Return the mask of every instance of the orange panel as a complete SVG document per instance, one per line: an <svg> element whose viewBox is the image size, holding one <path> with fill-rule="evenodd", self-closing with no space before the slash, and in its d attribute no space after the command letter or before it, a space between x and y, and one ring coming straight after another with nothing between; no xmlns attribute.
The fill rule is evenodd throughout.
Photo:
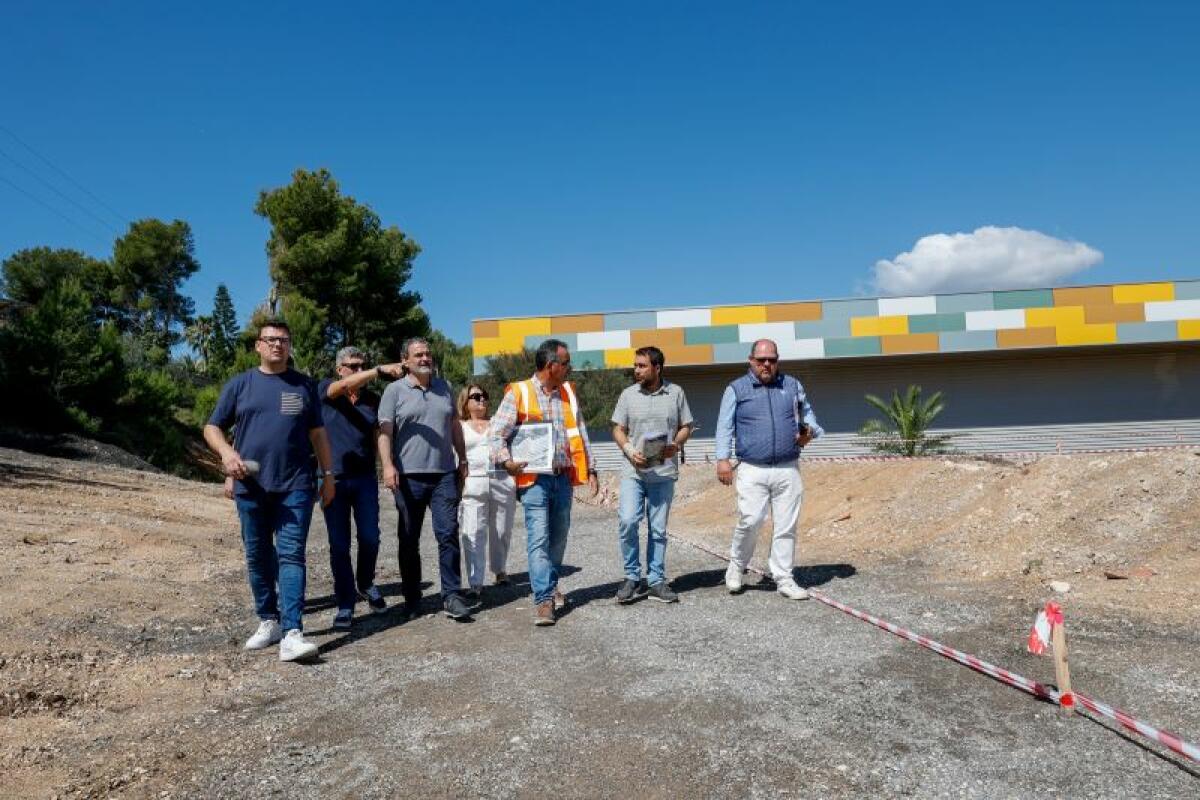
<svg viewBox="0 0 1200 800"><path fill-rule="evenodd" d="M1144 303L1124 303L1104 305L1085 306L1085 323L1090 324L1101 324L1145 321Z"/></svg>
<svg viewBox="0 0 1200 800"><path fill-rule="evenodd" d="M581 315L559 316L551 318L551 334L558 334L601 332L605 330L603 315Z"/></svg>
<svg viewBox="0 0 1200 800"><path fill-rule="evenodd" d="M493 338L499 336L499 322L496 320L481 320L473 322L472 326L473 338Z"/></svg>
<svg viewBox="0 0 1200 800"><path fill-rule="evenodd" d="M766 322L792 321L813 321L822 319L822 304L818 302L809 302L805 303L779 303L766 305Z"/></svg>
<svg viewBox="0 0 1200 800"><path fill-rule="evenodd" d="M1057 345L1056 329L1052 327L1037 328L997 330L997 345L1001 348L1043 347Z"/></svg>
<svg viewBox="0 0 1200 800"><path fill-rule="evenodd" d="M1096 286L1092 287L1052 289L1055 306L1072 306L1111 305L1113 301L1112 286Z"/></svg>
<svg viewBox="0 0 1200 800"><path fill-rule="evenodd" d="M889 354L939 352L939 335L935 333L912 334L885 336L881 337L882 353Z"/></svg>
<svg viewBox="0 0 1200 800"><path fill-rule="evenodd" d="M663 351L666 366L686 364L711 364L713 360L713 349L711 344L699 344L697 345L659 346Z"/></svg>
<svg viewBox="0 0 1200 800"><path fill-rule="evenodd" d="M630 344L634 349L646 346L656 346L665 351L669 347L682 346L686 343L684 339L686 330L682 328L671 328L667 329L643 329L630 331Z"/></svg>

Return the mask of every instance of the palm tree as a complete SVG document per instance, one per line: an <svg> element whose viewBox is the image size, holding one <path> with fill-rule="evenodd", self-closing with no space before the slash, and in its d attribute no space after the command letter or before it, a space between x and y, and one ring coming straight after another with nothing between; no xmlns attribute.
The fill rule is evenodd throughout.
<svg viewBox="0 0 1200 800"><path fill-rule="evenodd" d="M200 355L202 365L201 370L206 372L215 329L213 317L200 315L196 317L192 325L188 326L184 333L187 344Z"/></svg>
<svg viewBox="0 0 1200 800"><path fill-rule="evenodd" d="M925 400L921 399L921 386L910 385L904 396L894 389L890 404L871 394L864 395L866 402L883 414L885 419L869 419L859 431L859 435L873 439L872 447L878 451L912 456L938 452L944 448L950 437L945 435L933 436L928 433L933 421L945 408L942 392L937 392Z"/></svg>

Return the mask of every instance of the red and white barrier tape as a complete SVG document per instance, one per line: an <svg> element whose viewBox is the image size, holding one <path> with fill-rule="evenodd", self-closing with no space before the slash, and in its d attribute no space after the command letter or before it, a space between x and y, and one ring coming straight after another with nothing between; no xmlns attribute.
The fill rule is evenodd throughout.
<svg viewBox="0 0 1200 800"><path fill-rule="evenodd" d="M1063 697L1056 689L999 667L969 654L950 647L835 600L816 590L808 589L810 596L822 603L912 642L1001 682L1060 705ZM1122 711L1095 700L1079 692L1073 692L1074 699L1085 708L1101 716L1115 721L1127 730L1152 740L1196 763L1200 763L1200 747L1183 740L1177 735L1141 721ZM725 561L730 560L727 556L700 544L673 534L668 535L674 539ZM746 567L750 571L765 577L767 573L754 567Z"/></svg>

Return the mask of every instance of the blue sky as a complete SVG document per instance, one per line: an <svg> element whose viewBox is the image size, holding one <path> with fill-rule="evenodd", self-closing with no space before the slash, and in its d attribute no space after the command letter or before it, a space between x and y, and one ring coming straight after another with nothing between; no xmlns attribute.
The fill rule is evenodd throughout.
<svg viewBox="0 0 1200 800"><path fill-rule="evenodd" d="M873 266L912 251L922 237L994 227L1033 231L1104 254L1080 262L1059 284L1200 277L1194 248L1200 208L1200 9L1190 3L640 3L206 4L68 4L5 1L0 48L0 122L128 220L151 216L190 222L203 269L186 287L206 313L217 282L227 283L243 316L266 294L265 224L251 212L259 190L285 184L296 167L329 167L345 190L422 244L413 280L436 326L463 341L474 317L835 297L875 291ZM123 224L0 130L0 257L42 243L109 255L115 233L78 206L122 230ZM14 189L14 183L92 232L84 232ZM79 206L62 200L10 157L56 185Z"/></svg>

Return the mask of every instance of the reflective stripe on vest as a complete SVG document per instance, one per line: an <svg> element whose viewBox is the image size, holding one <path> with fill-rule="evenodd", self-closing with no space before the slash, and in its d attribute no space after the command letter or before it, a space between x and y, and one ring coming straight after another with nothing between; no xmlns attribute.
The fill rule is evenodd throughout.
<svg viewBox="0 0 1200 800"><path fill-rule="evenodd" d="M564 420L572 464L571 485L581 485L587 482L588 475L586 449L577 422L579 415L577 398L571 383L564 383L559 390L559 396L564 405ZM537 395L537 389L531 379L510 384L516 400L518 425L527 422L542 422L544 418ZM537 473L522 473L516 477L517 488L522 489L532 485L536 481Z"/></svg>

